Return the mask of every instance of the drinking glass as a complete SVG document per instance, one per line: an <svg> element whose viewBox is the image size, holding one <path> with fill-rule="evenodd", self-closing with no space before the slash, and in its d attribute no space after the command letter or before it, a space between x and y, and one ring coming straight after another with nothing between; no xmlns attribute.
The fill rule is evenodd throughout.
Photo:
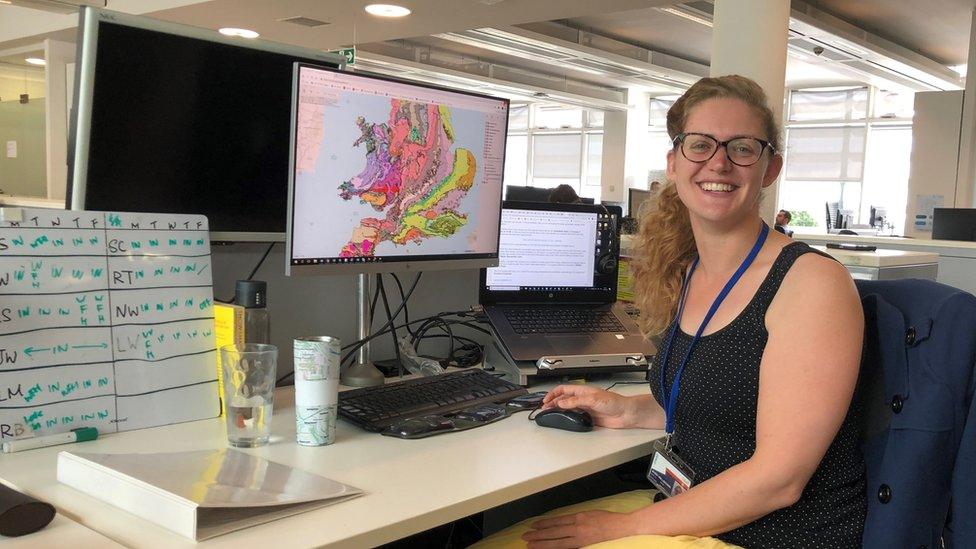
<svg viewBox="0 0 976 549"><path fill-rule="evenodd" d="M278 350L274 345L248 343L243 345L232 344L221 347L222 367L227 433L229 445L236 447L256 447L268 444L273 407L276 365Z"/></svg>

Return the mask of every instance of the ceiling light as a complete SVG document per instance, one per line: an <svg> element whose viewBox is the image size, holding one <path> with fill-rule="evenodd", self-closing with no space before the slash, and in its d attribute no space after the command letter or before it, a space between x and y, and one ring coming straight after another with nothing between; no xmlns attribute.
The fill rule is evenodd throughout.
<svg viewBox="0 0 976 549"><path fill-rule="evenodd" d="M226 28L221 28L217 31L220 33L227 36L232 36L246 38L251 39L256 38L260 36L258 32L252 30L240 28L236 28L224 27Z"/></svg>
<svg viewBox="0 0 976 549"><path fill-rule="evenodd" d="M656 8L661 11L708 27L713 27L713 22L703 17L682 10L678 8L667 7Z"/></svg>
<svg viewBox="0 0 976 549"><path fill-rule="evenodd" d="M947 67L960 75L960 77L966 77L967 73L967 64L960 64L958 65L954 65Z"/></svg>
<svg viewBox="0 0 976 549"><path fill-rule="evenodd" d="M31 58L26 58L25 60L28 64L40 66L44 66L47 64L46 63L45 59L41 58L29 57Z"/></svg>
<svg viewBox="0 0 976 549"><path fill-rule="evenodd" d="M371 4L364 7L366 12L372 15L383 17L403 17L408 15L412 12L407 8L401 6L390 4Z"/></svg>

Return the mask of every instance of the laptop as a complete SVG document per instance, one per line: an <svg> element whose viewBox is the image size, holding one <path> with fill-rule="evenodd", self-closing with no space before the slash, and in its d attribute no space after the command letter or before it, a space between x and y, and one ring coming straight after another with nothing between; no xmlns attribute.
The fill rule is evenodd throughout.
<svg viewBox="0 0 976 549"><path fill-rule="evenodd" d="M513 360L537 362L539 368L588 364L596 366L635 365L654 352L654 347L643 339L636 324L616 302L619 249L619 207L614 212L602 205L504 201L502 209L499 252L500 266L481 270L479 299L500 343Z"/></svg>

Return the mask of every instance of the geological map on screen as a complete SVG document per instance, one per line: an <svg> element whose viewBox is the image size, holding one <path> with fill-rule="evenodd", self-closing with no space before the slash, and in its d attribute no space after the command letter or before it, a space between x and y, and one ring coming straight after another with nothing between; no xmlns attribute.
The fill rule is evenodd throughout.
<svg viewBox="0 0 976 549"><path fill-rule="evenodd" d="M503 148L504 114L493 102L479 107L474 96L468 105L457 100L457 95L430 89L429 97L421 97L414 88L397 83L380 82L405 89L377 90L349 85L335 86L333 73L320 72L303 76L296 131L295 190L293 256L297 258L368 258L376 256L456 254L491 251L497 241L497 219L480 208L497 207L502 175L486 167L499 162ZM493 227L478 227L483 220Z"/></svg>

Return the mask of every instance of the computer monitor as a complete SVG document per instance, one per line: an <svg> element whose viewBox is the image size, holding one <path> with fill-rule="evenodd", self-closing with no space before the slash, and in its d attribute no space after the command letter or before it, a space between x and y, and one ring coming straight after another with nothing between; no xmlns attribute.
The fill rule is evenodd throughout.
<svg viewBox="0 0 976 549"><path fill-rule="evenodd" d="M292 69L297 60L340 66L342 58L325 52L262 41L222 36L215 31L102 10L82 8L80 18L73 115L70 134L74 152L69 155L68 207L73 209L204 214L208 216L212 240L284 241L287 202Z"/></svg>
<svg viewBox="0 0 976 549"><path fill-rule="evenodd" d="M548 202L552 189L530 186L511 185L505 188L505 200L518 201L541 202Z"/></svg>
<svg viewBox="0 0 976 549"><path fill-rule="evenodd" d="M288 208L287 275L326 274L354 274L414 270L487 267L497 265L509 100L366 74L343 72L326 67L297 63L294 74L292 150Z"/></svg>
<svg viewBox="0 0 976 549"><path fill-rule="evenodd" d="M652 197L653 193L652 191L635 188L630 188L628 191L628 216L634 218L638 218L642 206Z"/></svg>
<svg viewBox="0 0 976 549"><path fill-rule="evenodd" d="M505 188L505 200L536 202L549 202L551 193L553 192L553 188L548 188L529 186L512 185ZM588 197L579 197L580 203L589 204L595 204L595 199Z"/></svg>
<svg viewBox="0 0 976 549"><path fill-rule="evenodd" d="M976 208L934 208L932 239L967 241L976 241Z"/></svg>

